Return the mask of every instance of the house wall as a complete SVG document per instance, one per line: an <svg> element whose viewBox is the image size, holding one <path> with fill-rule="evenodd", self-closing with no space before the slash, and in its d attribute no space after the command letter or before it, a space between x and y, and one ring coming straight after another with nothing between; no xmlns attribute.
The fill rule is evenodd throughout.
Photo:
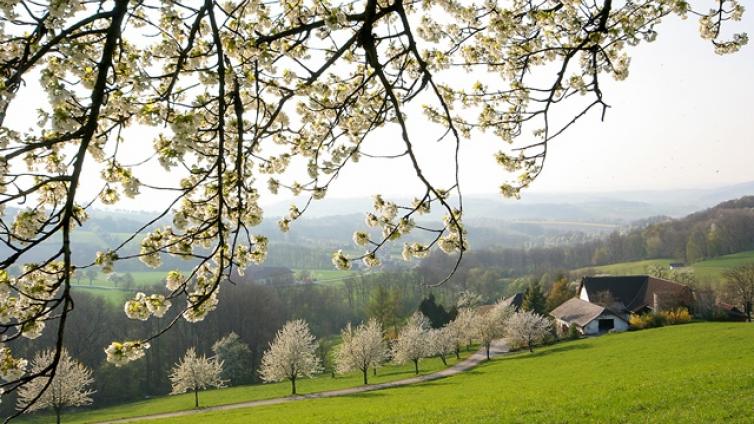
<svg viewBox="0 0 754 424"><path fill-rule="evenodd" d="M612 331L619 332L628 330L629 326L627 322L621 318L613 314L608 313L604 313L599 316L587 324L583 329L583 333L588 335L592 335L599 334L599 319L613 319L614 326Z"/></svg>
<svg viewBox="0 0 754 424"><path fill-rule="evenodd" d="M587 291L583 286L580 289L579 297L580 299L585 301L590 302Z"/></svg>

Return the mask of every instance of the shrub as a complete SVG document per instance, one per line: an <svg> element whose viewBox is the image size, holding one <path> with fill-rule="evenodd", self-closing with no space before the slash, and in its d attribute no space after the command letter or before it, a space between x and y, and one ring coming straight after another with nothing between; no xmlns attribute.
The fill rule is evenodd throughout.
<svg viewBox="0 0 754 424"><path fill-rule="evenodd" d="M649 314L631 314L629 318L629 323L631 328L636 329L641 329L650 328L654 326L655 320L653 315Z"/></svg>
<svg viewBox="0 0 754 424"><path fill-rule="evenodd" d="M657 313L631 314L629 318L629 323L632 329L641 329L680 324L690 322L692 317L686 308L681 307L671 310L665 311L661 311Z"/></svg>
<svg viewBox="0 0 754 424"><path fill-rule="evenodd" d="M664 319L666 325L673 325L687 323L691 321L692 317L686 308L679 307L675 309L667 311L662 311L658 314Z"/></svg>

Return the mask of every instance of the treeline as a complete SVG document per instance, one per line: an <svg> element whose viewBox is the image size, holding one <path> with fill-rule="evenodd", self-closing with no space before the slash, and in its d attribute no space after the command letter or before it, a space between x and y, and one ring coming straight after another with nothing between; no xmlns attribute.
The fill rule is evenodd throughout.
<svg viewBox="0 0 754 424"><path fill-rule="evenodd" d="M258 372L263 354L281 326L288 320L303 319L310 323L313 334L323 340L323 363L332 338L349 322L359 323L372 316L382 320L388 331L395 331L431 292L444 305L454 305L456 294L451 286L430 289L422 285L422 277L416 271L399 271L356 276L337 286L327 286L312 284L281 287L260 285L245 281L225 285L220 294L220 306L203 321L190 325L180 318L172 329L152 342L144 358L119 369L105 362L104 348L115 340L145 339L172 320L182 305L178 299L165 317L144 322L127 319L121 303L113 303L80 289L74 289L75 308L66 324L64 345L72 356L94 371L95 393L91 396L97 406L126 402L169 393L168 371L190 347L196 347L198 353L212 355L212 344L233 331L250 350L248 381L242 383L260 382ZM22 356L33 357L36 351L55 345L54 331L48 331L33 343L18 343L13 350ZM1 413L6 414L12 410L16 400L9 398L0 405ZM165 288L155 287L153 292L161 292Z"/></svg>
<svg viewBox="0 0 754 424"><path fill-rule="evenodd" d="M619 262L659 258L672 258L691 262L737 252L754 249L754 196L748 196L741 199L725 202L707 210L695 213L681 219L660 221L622 232L614 232L605 238L568 246L521 249L504 249L470 250L465 256L460 270L452 279L462 284L473 279L475 273L493 273L499 278L510 278L519 276L609 264ZM439 280L455 265L455 258L435 252L423 261L419 268L422 275L431 280Z"/></svg>

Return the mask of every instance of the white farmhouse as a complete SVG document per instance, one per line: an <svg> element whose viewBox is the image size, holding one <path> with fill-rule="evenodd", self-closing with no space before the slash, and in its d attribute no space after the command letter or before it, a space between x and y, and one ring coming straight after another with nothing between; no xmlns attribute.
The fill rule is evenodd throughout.
<svg viewBox="0 0 754 424"><path fill-rule="evenodd" d="M611 331L626 331L630 327L624 314L614 312L609 308L594 304L579 298L572 298L559 306L552 311L550 315L555 318L557 329L564 333L573 325L581 334L588 335L593 335Z"/></svg>

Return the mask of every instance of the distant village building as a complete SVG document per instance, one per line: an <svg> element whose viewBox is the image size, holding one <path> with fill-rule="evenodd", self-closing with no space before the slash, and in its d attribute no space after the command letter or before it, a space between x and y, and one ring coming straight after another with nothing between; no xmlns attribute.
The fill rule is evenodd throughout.
<svg viewBox="0 0 754 424"><path fill-rule="evenodd" d="M550 314L555 320L557 328L561 333L566 333L573 325L581 334L588 335L594 335L610 331L626 331L629 327L625 314L621 312L615 312L608 307L600 306L578 298L572 298L553 310Z"/></svg>
<svg viewBox="0 0 754 424"><path fill-rule="evenodd" d="M722 302L717 302L716 306L724 316L724 319L731 321L738 321L743 322L747 320L747 314L736 307L736 306Z"/></svg>

